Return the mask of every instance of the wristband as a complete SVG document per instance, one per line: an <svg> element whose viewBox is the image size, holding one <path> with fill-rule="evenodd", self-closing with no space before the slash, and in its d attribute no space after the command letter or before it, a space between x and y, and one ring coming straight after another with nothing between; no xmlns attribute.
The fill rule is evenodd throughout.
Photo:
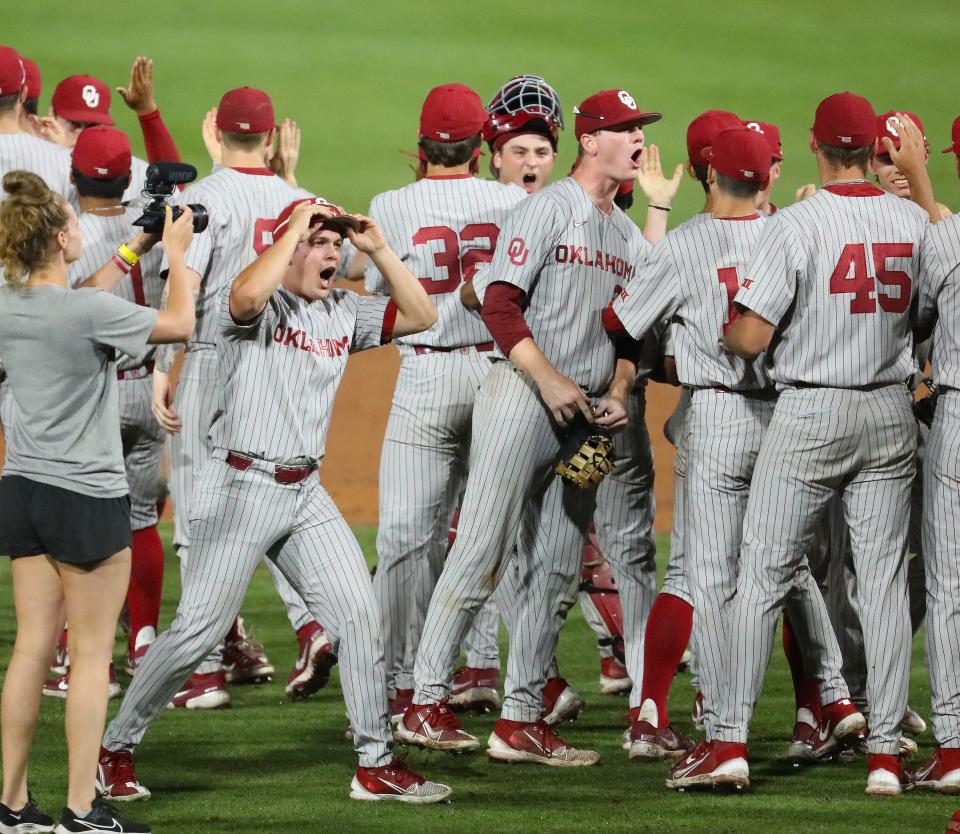
<svg viewBox="0 0 960 834"><path fill-rule="evenodd" d="M666 212L670 212L672 207L653 204L648 204L649 208L657 209Z"/></svg>
<svg viewBox="0 0 960 834"><path fill-rule="evenodd" d="M112 262L125 274L130 273L132 269L131 265L122 259L117 253L112 256Z"/></svg>
<svg viewBox="0 0 960 834"><path fill-rule="evenodd" d="M140 258L128 245L124 243L119 246L116 251L117 256L128 264L130 268L136 266Z"/></svg>

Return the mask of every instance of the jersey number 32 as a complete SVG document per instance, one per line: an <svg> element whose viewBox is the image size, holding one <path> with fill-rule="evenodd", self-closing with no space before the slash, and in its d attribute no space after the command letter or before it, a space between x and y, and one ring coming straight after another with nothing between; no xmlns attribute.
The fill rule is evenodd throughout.
<svg viewBox="0 0 960 834"><path fill-rule="evenodd" d="M470 281L479 264L492 261L500 227L490 223L467 224L458 232L446 226L432 226L419 229L412 237L413 244L419 246L440 243L433 256L434 265L438 268L436 276L421 276L420 281L429 295L437 295L457 291L462 281ZM485 239L490 243L487 247L471 247L461 253L462 245Z"/></svg>

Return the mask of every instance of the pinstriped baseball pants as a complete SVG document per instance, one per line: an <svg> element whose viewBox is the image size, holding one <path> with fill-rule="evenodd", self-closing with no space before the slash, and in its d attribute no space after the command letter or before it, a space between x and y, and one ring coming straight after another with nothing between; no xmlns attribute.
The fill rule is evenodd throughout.
<svg viewBox="0 0 960 834"><path fill-rule="evenodd" d="M561 436L531 380L505 361L494 364L477 393L469 477L461 511L459 533L432 597L415 666L416 690L415 703L434 703L448 694L451 672L462 640L476 611L490 596L510 562L510 551L517 545L519 565L519 597L516 603L516 622L512 630L503 716L513 720L536 721L542 709L542 690L556 645L558 631L569 607L574 602L586 531L595 506L595 493L566 486L552 471L560 451Z"/></svg>
<svg viewBox="0 0 960 834"><path fill-rule="evenodd" d="M736 593L741 543L751 481L763 437L775 410L773 399L704 389L695 391L686 425L685 534L687 549L685 567L693 600L699 683L704 696L704 717L708 738L713 738L721 696L726 687L727 658L724 653L728 639L730 603ZM784 602L804 651L806 668L819 679L822 703L831 703L850 694L841 674L842 658L821 593L804 558L800 560Z"/></svg>
<svg viewBox="0 0 960 834"><path fill-rule="evenodd" d="M752 711L760 692L771 653L777 617L798 572L802 570L809 542L834 495L840 494L850 535L869 669L867 691L872 713L869 752L899 755L899 724L906 709L911 640L906 584L906 550L910 489L915 469L916 431L909 392L904 385L890 385L871 391L826 388L788 389L781 394L760 450L746 511L737 594L731 606L726 656L731 668L715 737L726 741L745 742Z"/></svg>
<svg viewBox="0 0 960 834"><path fill-rule="evenodd" d="M272 466L256 464L241 472L225 463L226 452L221 450L205 464L198 481L191 511L191 552L184 573L184 586L174 622L150 647L104 737L104 746L111 750L135 746L199 662L225 636L238 613L256 567L266 554L297 589L318 621L330 624L339 637L339 664L342 689L361 766L372 767L389 763L392 742L387 711L386 686L379 618L365 561L354 535L315 475L297 484L279 485L271 475Z"/></svg>
<svg viewBox="0 0 960 834"><path fill-rule="evenodd" d="M924 476L923 544L926 567L928 598L925 651L931 684L932 722L935 736L939 747L960 748L960 391L946 389L940 395L929 439Z"/></svg>
<svg viewBox="0 0 960 834"><path fill-rule="evenodd" d="M141 378L121 380L118 387L121 438L123 446L125 471L129 487L131 506L131 530L136 531L157 524L157 505L161 490L160 479L161 459L165 442L165 431L157 422L151 411L152 395L152 377L147 375Z"/></svg>

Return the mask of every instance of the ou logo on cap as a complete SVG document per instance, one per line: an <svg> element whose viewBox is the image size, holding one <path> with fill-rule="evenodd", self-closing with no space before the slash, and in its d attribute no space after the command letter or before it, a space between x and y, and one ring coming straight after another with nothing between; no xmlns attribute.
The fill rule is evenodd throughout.
<svg viewBox="0 0 960 834"><path fill-rule="evenodd" d="M898 117L894 116L891 116L886 119L886 126L887 132L894 136L899 137L898 129L902 124Z"/></svg>
<svg viewBox="0 0 960 834"><path fill-rule="evenodd" d="M636 103L633 97L627 92L621 89L618 93L618 98L624 105L633 110L637 109Z"/></svg>
<svg viewBox="0 0 960 834"><path fill-rule="evenodd" d="M81 95L84 102L89 108L93 109L97 108L100 102L100 94L96 87L88 84L82 88Z"/></svg>
<svg viewBox="0 0 960 834"><path fill-rule="evenodd" d="M760 124L756 122L750 122L746 124L746 128L753 130L762 135L764 134L764 131Z"/></svg>

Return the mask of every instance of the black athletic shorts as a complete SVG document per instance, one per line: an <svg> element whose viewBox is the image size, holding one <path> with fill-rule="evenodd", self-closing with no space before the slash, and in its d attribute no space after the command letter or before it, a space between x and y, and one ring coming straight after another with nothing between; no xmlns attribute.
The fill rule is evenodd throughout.
<svg viewBox="0 0 960 834"><path fill-rule="evenodd" d="M49 554L57 561L75 564L87 564L102 560L131 545L129 496L114 498L97 498L14 475L0 477L0 553L13 558L43 554Z"/></svg>

